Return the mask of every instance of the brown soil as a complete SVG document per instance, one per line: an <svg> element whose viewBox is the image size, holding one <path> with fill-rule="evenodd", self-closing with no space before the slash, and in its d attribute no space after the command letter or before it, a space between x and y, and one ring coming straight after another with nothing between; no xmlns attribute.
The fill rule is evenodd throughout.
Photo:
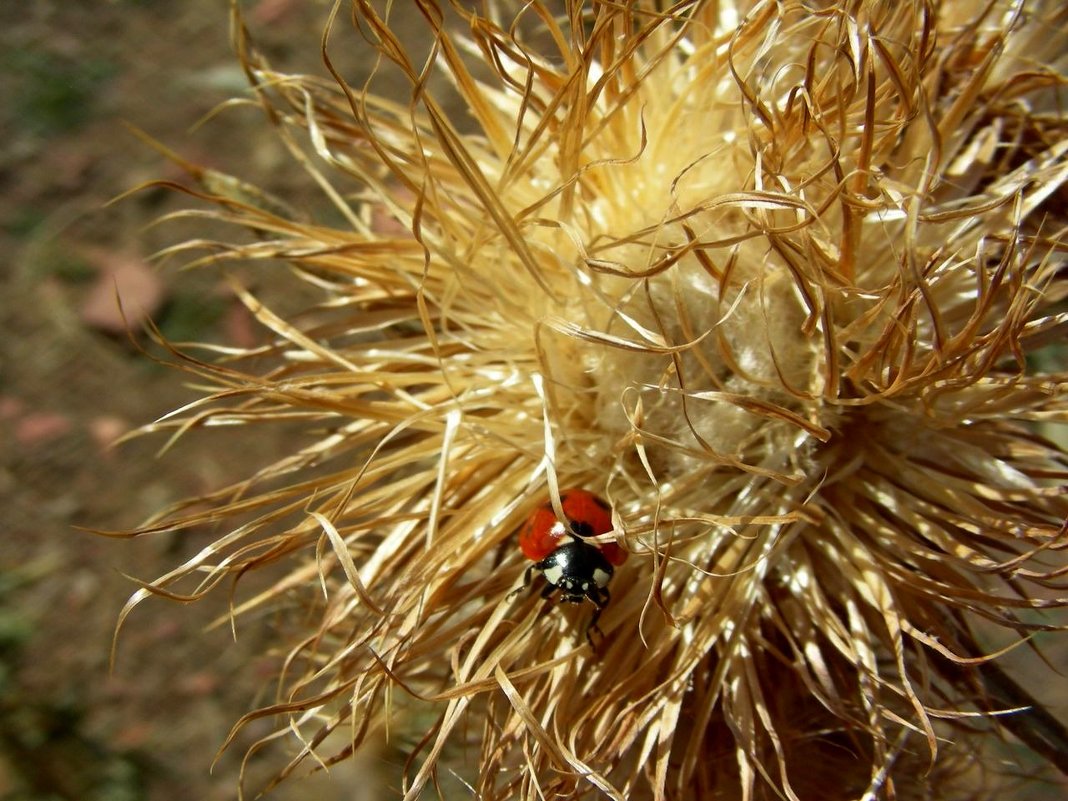
<svg viewBox="0 0 1068 801"><path fill-rule="evenodd" d="M213 758L234 721L258 701L273 697L271 658L261 656L274 628L271 619L242 620L236 643L227 627L204 628L226 610L226 592L187 608L156 599L137 609L120 634L115 669L109 672L109 651L119 609L137 586L128 576L151 580L203 546L213 532L161 536L134 542L109 540L75 528L127 529L174 500L217 486L284 451L285 444L265 437L217 440L193 434L160 459L161 437L144 438L113 449L107 442L195 397L179 373L151 361L126 335L105 330L115 320L114 273L126 269L145 280L122 293L127 313L136 319L141 304L153 305L153 318L170 338L233 342L261 336L217 272L179 273L176 263L153 265L148 256L191 232L186 225L148 227L153 220L189 202L164 190L145 190L109 206L107 201L149 180L181 174L126 130L128 121L195 161L238 174L250 168L274 191L306 205L318 203L255 108L232 109L196 131L191 128L218 104L245 91L245 79L231 50L226 3L215 0L112 0L93 3L11 3L0 5L0 131L0 252L5 254L0 284L0 510L0 799L163 800L232 799L244 746L270 729L253 726L208 774ZM318 41L329 3L262 0L248 5L249 23L270 58L290 69L318 71ZM283 786L272 798L354 798L343 767L326 779ZM251 783L285 763L279 746L251 759ZM271 301L271 286L259 285L259 295Z"/></svg>

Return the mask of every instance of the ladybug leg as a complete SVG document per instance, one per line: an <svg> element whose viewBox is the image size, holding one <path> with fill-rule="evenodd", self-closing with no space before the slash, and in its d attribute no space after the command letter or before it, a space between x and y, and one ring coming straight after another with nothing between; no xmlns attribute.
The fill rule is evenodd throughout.
<svg viewBox="0 0 1068 801"><path fill-rule="evenodd" d="M605 588L600 588L599 594L595 595L591 592L588 596L595 608L588 625L586 629L586 638L592 647L594 644L591 635L591 631L597 631L599 635L603 638L604 634L596 624L604 608L608 603L610 599L609 591Z"/></svg>
<svg viewBox="0 0 1068 801"><path fill-rule="evenodd" d="M601 608L597 607L594 612L588 625L585 632L586 639L592 648L596 646L591 635L592 630L597 632L603 640L604 635L597 625L597 621L601 613Z"/></svg>
<svg viewBox="0 0 1068 801"><path fill-rule="evenodd" d="M547 581L546 584L540 594L543 599L548 599L557 588L557 587Z"/></svg>
<svg viewBox="0 0 1068 801"><path fill-rule="evenodd" d="M538 564L533 564L525 571L522 585L510 592L505 598L510 599L519 594L519 593L530 585L532 578L533 571L538 568Z"/></svg>

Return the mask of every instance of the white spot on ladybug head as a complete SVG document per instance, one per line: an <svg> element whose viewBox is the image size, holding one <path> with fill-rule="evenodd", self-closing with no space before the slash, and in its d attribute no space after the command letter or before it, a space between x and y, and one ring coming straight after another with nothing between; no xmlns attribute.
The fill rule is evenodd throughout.
<svg viewBox="0 0 1068 801"><path fill-rule="evenodd" d="M547 582L555 586L560 586L561 582L563 579L563 569L560 565L555 565L546 569L543 574Z"/></svg>
<svg viewBox="0 0 1068 801"><path fill-rule="evenodd" d="M594 581L599 588L605 588L608 584L612 576L612 574L600 569L595 569L593 577Z"/></svg>

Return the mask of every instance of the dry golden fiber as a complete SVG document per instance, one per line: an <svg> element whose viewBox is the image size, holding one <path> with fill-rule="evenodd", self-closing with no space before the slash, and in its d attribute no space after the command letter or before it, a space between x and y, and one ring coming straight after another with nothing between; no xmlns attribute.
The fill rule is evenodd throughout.
<svg viewBox="0 0 1068 801"><path fill-rule="evenodd" d="M1064 624L1068 461L1053 429L1068 420L1065 373L1050 369L1049 348L1068 332L1065 271L1068 15L1059 2L577 2L556 17L545 3L413 3L429 36L425 53L401 42L381 5L351 4L352 41L379 51L379 72L364 84L276 73L236 26L239 52L270 121L335 204L340 224L306 222L232 184L204 183L215 217L256 233L247 244L191 242L205 266L261 261L319 289L323 302L294 323L241 296L276 337L271 347L182 362L216 389L153 430L301 423L315 440L239 484L159 515L140 534L233 520L214 545L137 594L201 594L225 579L283 561L291 576L238 609L293 601L310 605L318 622L292 648L273 715L280 733L298 735L296 756L280 773L348 756L389 729L415 731L401 795L414 800L448 768L470 785L439 790L477 798L844 799L964 796L950 740L965 754L1000 722L1065 769L1063 726L1038 712L981 721L968 717L1019 705L1022 691L988 662L991 630L1004 629L1014 640ZM532 592L509 598L525 566L513 536L528 512L566 487L587 487L612 502L618 538L633 555L617 572L595 650L581 636L589 608L553 608ZM374 94L386 74L409 82L409 103ZM470 110L462 120L444 111L450 94Z"/></svg>

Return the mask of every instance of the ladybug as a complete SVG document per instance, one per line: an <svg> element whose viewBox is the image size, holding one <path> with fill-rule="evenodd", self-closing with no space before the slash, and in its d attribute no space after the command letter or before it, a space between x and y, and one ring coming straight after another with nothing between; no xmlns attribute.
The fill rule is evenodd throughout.
<svg viewBox="0 0 1068 801"><path fill-rule="evenodd" d="M525 571L523 588L529 585L534 570L540 571L548 583L540 595L545 598L560 589L562 602L579 603L588 598L596 607L585 635L592 642L589 631L596 628L597 619L611 598L607 587L616 566L622 565L628 555L616 542L592 543L587 539L612 531L611 510L607 503L589 491L581 489L570 489L561 494L561 506L567 520L560 522L551 504L547 502L533 511L519 535L519 545L524 555L534 563Z"/></svg>

